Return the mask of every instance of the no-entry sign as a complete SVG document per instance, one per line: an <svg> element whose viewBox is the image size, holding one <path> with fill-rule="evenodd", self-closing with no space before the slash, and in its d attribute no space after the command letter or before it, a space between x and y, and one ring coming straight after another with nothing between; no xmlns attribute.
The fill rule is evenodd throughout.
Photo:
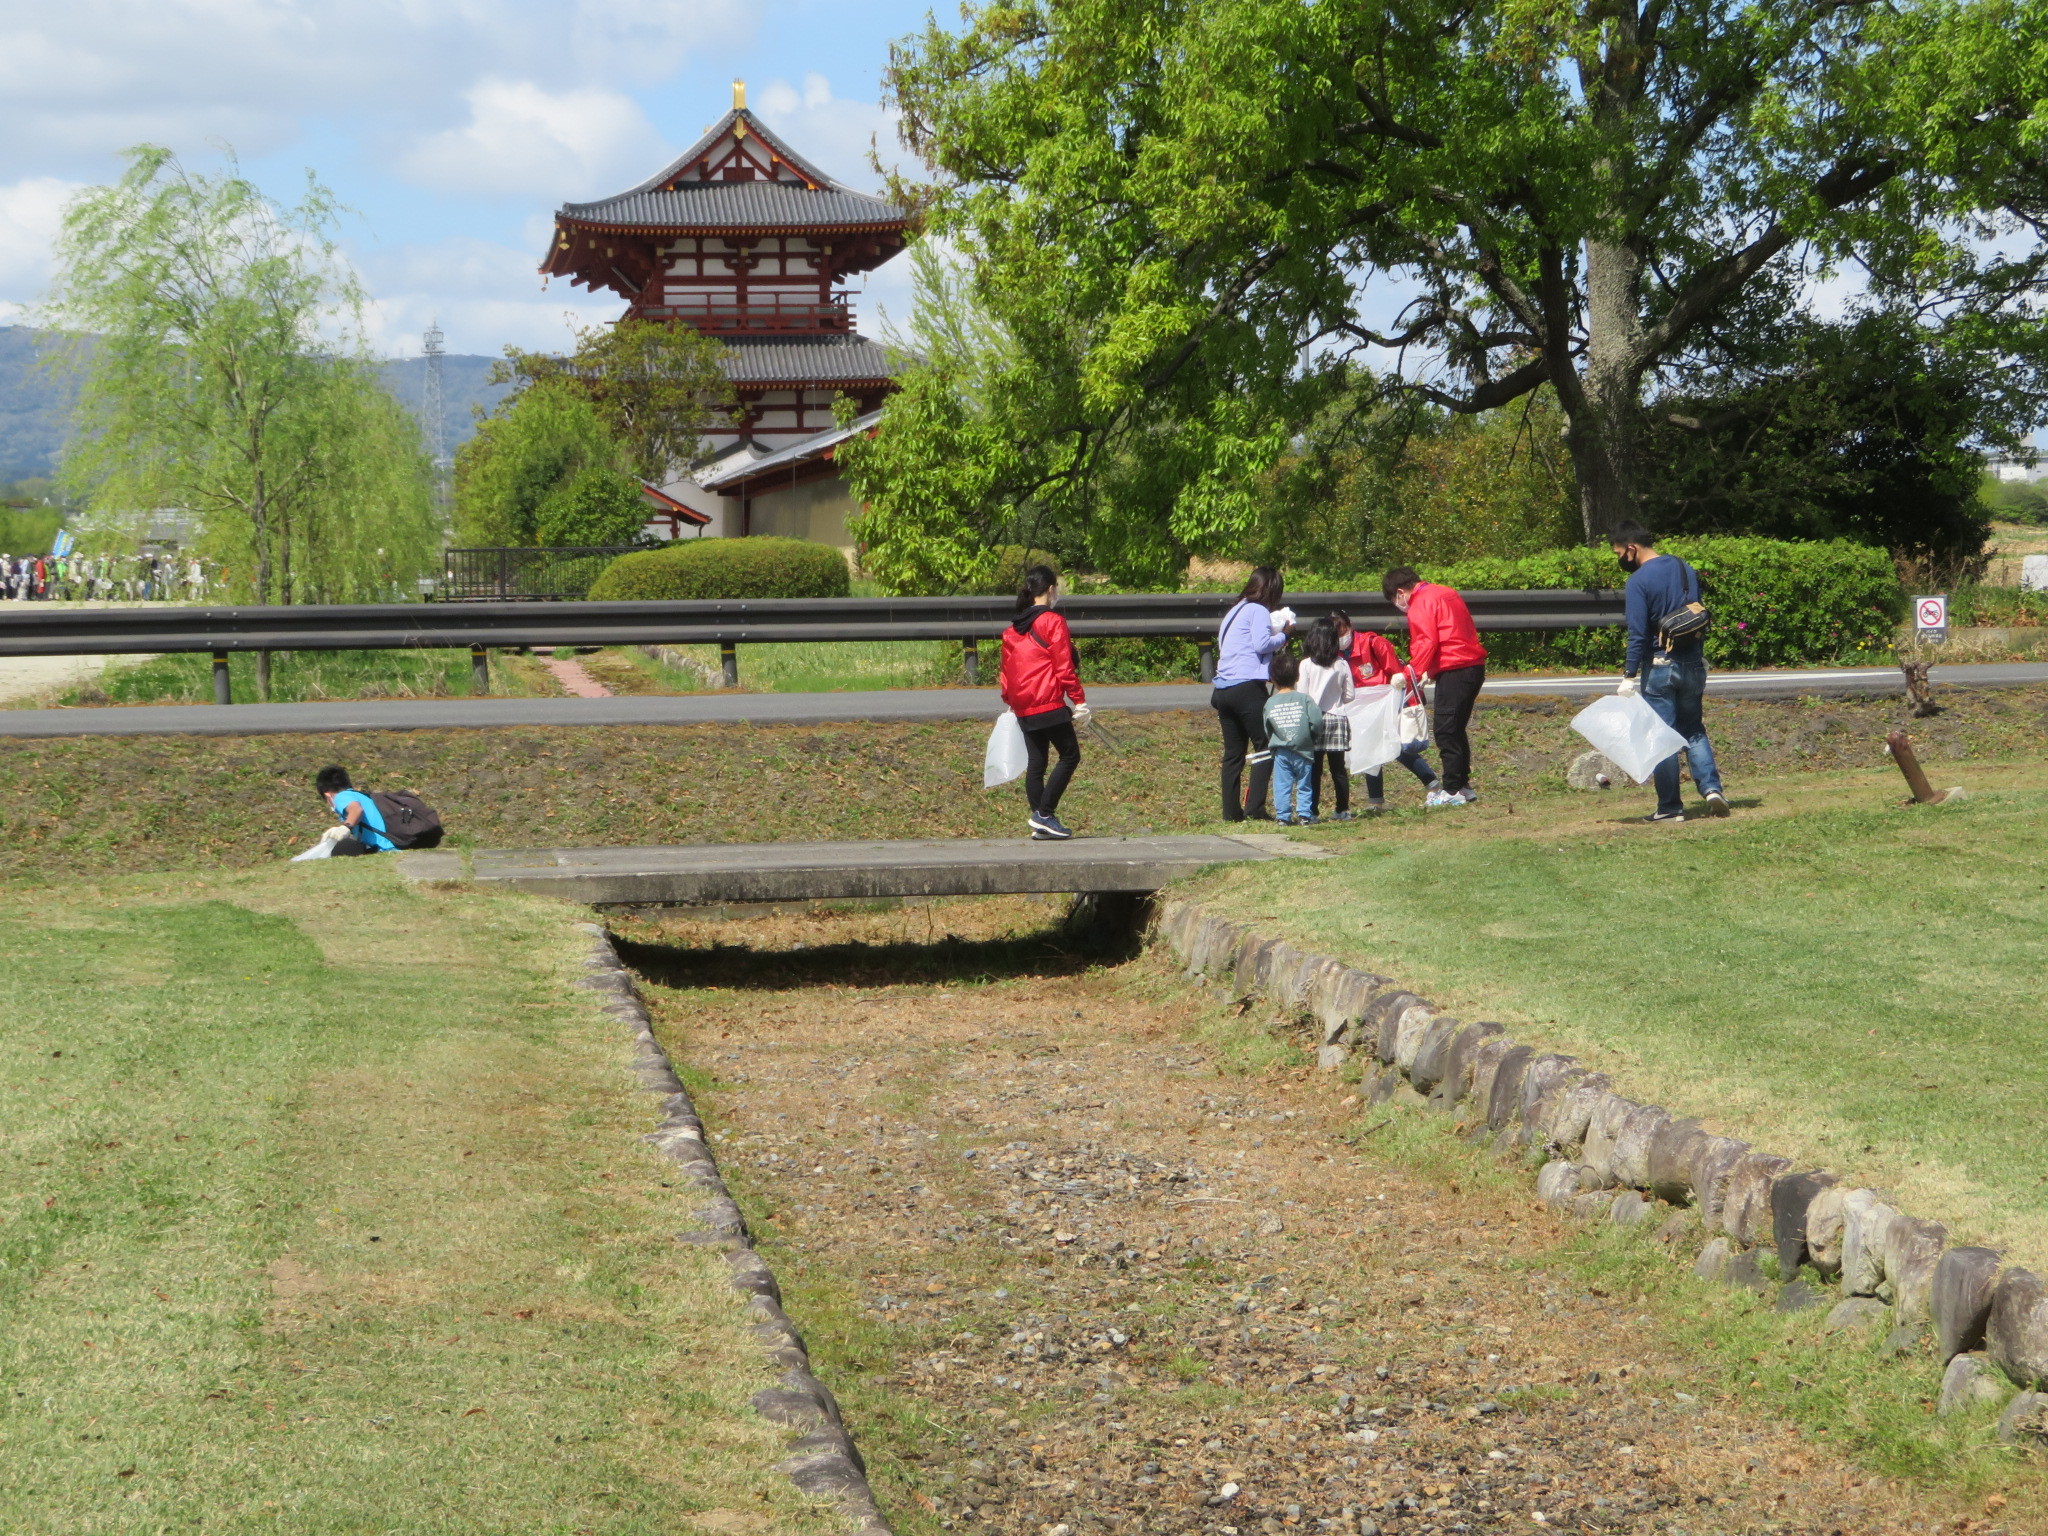
<svg viewBox="0 0 2048 1536"><path fill-rule="evenodd" d="M1948 612L1946 595L1917 597L1913 599L1918 639L1938 643L1945 642L1948 632Z"/></svg>

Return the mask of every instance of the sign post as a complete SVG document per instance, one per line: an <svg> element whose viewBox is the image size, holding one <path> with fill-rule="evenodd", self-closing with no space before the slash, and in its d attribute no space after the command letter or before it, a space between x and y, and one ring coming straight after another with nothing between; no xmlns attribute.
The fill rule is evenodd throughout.
<svg viewBox="0 0 2048 1536"><path fill-rule="evenodd" d="M1917 640L1937 644L1945 643L1948 637L1948 598L1944 595L1917 597L1913 600Z"/></svg>

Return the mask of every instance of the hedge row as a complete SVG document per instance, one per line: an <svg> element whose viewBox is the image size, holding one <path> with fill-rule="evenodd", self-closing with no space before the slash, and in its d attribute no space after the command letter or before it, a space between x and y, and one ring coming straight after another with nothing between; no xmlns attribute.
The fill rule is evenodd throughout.
<svg viewBox="0 0 2048 1536"><path fill-rule="evenodd" d="M1728 669L1821 664L1858 651L1888 651L1905 603L1892 562L1885 550L1848 541L1798 542L1742 537L1667 539L1660 551L1683 558L1700 571L1714 621L1705 644L1710 666ZM1430 580L1467 590L1608 589L1621 588L1627 578L1608 549L1571 548L1515 559L1477 558L1423 571ZM1619 628L1548 633L1503 633L1484 636L1489 651L1503 665L1619 668L1625 651L1625 633Z"/></svg>
<svg viewBox="0 0 2048 1536"><path fill-rule="evenodd" d="M848 597L851 575L844 557L835 547L789 537L684 539L654 550L630 553L617 558L589 588L591 601L672 601L689 600Z"/></svg>

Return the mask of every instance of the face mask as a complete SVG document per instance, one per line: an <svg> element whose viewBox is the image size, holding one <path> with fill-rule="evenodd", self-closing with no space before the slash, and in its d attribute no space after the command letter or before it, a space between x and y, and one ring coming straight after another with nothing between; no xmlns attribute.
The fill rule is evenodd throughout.
<svg viewBox="0 0 2048 1536"><path fill-rule="evenodd" d="M1625 572L1632 574L1640 568L1642 562L1640 558L1631 552L1623 552L1618 557L1619 564Z"/></svg>

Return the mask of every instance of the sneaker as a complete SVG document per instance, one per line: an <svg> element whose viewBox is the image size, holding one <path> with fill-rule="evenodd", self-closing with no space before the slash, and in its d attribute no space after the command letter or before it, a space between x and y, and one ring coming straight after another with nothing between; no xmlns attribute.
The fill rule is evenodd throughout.
<svg viewBox="0 0 2048 1536"><path fill-rule="evenodd" d="M1385 799L1375 799L1367 801L1367 809L1370 811L1384 811L1386 807Z"/></svg>
<svg viewBox="0 0 2048 1536"><path fill-rule="evenodd" d="M1730 805L1722 790L1709 791L1705 796L1706 809L1709 816L1723 818L1732 814Z"/></svg>
<svg viewBox="0 0 2048 1536"><path fill-rule="evenodd" d="M1054 815L1050 814L1032 813L1029 823L1035 840L1070 840L1073 834Z"/></svg>
<svg viewBox="0 0 2048 1536"><path fill-rule="evenodd" d="M1654 813L1640 819L1646 823L1684 823L1687 819L1683 811L1671 813Z"/></svg>
<svg viewBox="0 0 2048 1536"><path fill-rule="evenodd" d="M1456 793L1452 798L1460 803L1467 804L1476 803L1478 797L1475 791L1468 787Z"/></svg>
<svg viewBox="0 0 2048 1536"><path fill-rule="evenodd" d="M1430 807L1445 807L1464 803L1457 798L1439 789L1431 789L1425 797L1425 806Z"/></svg>
<svg viewBox="0 0 2048 1536"><path fill-rule="evenodd" d="M1347 822L1356 819L1356 813L1346 809L1345 811L1337 812L1331 819L1337 822Z"/></svg>
<svg viewBox="0 0 2048 1536"><path fill-rule="evenodd" d="M1276 824L1286 826L1293 826L1297 824L1295 818L1288 816L1280 816L1273 818Z"/></svg>

